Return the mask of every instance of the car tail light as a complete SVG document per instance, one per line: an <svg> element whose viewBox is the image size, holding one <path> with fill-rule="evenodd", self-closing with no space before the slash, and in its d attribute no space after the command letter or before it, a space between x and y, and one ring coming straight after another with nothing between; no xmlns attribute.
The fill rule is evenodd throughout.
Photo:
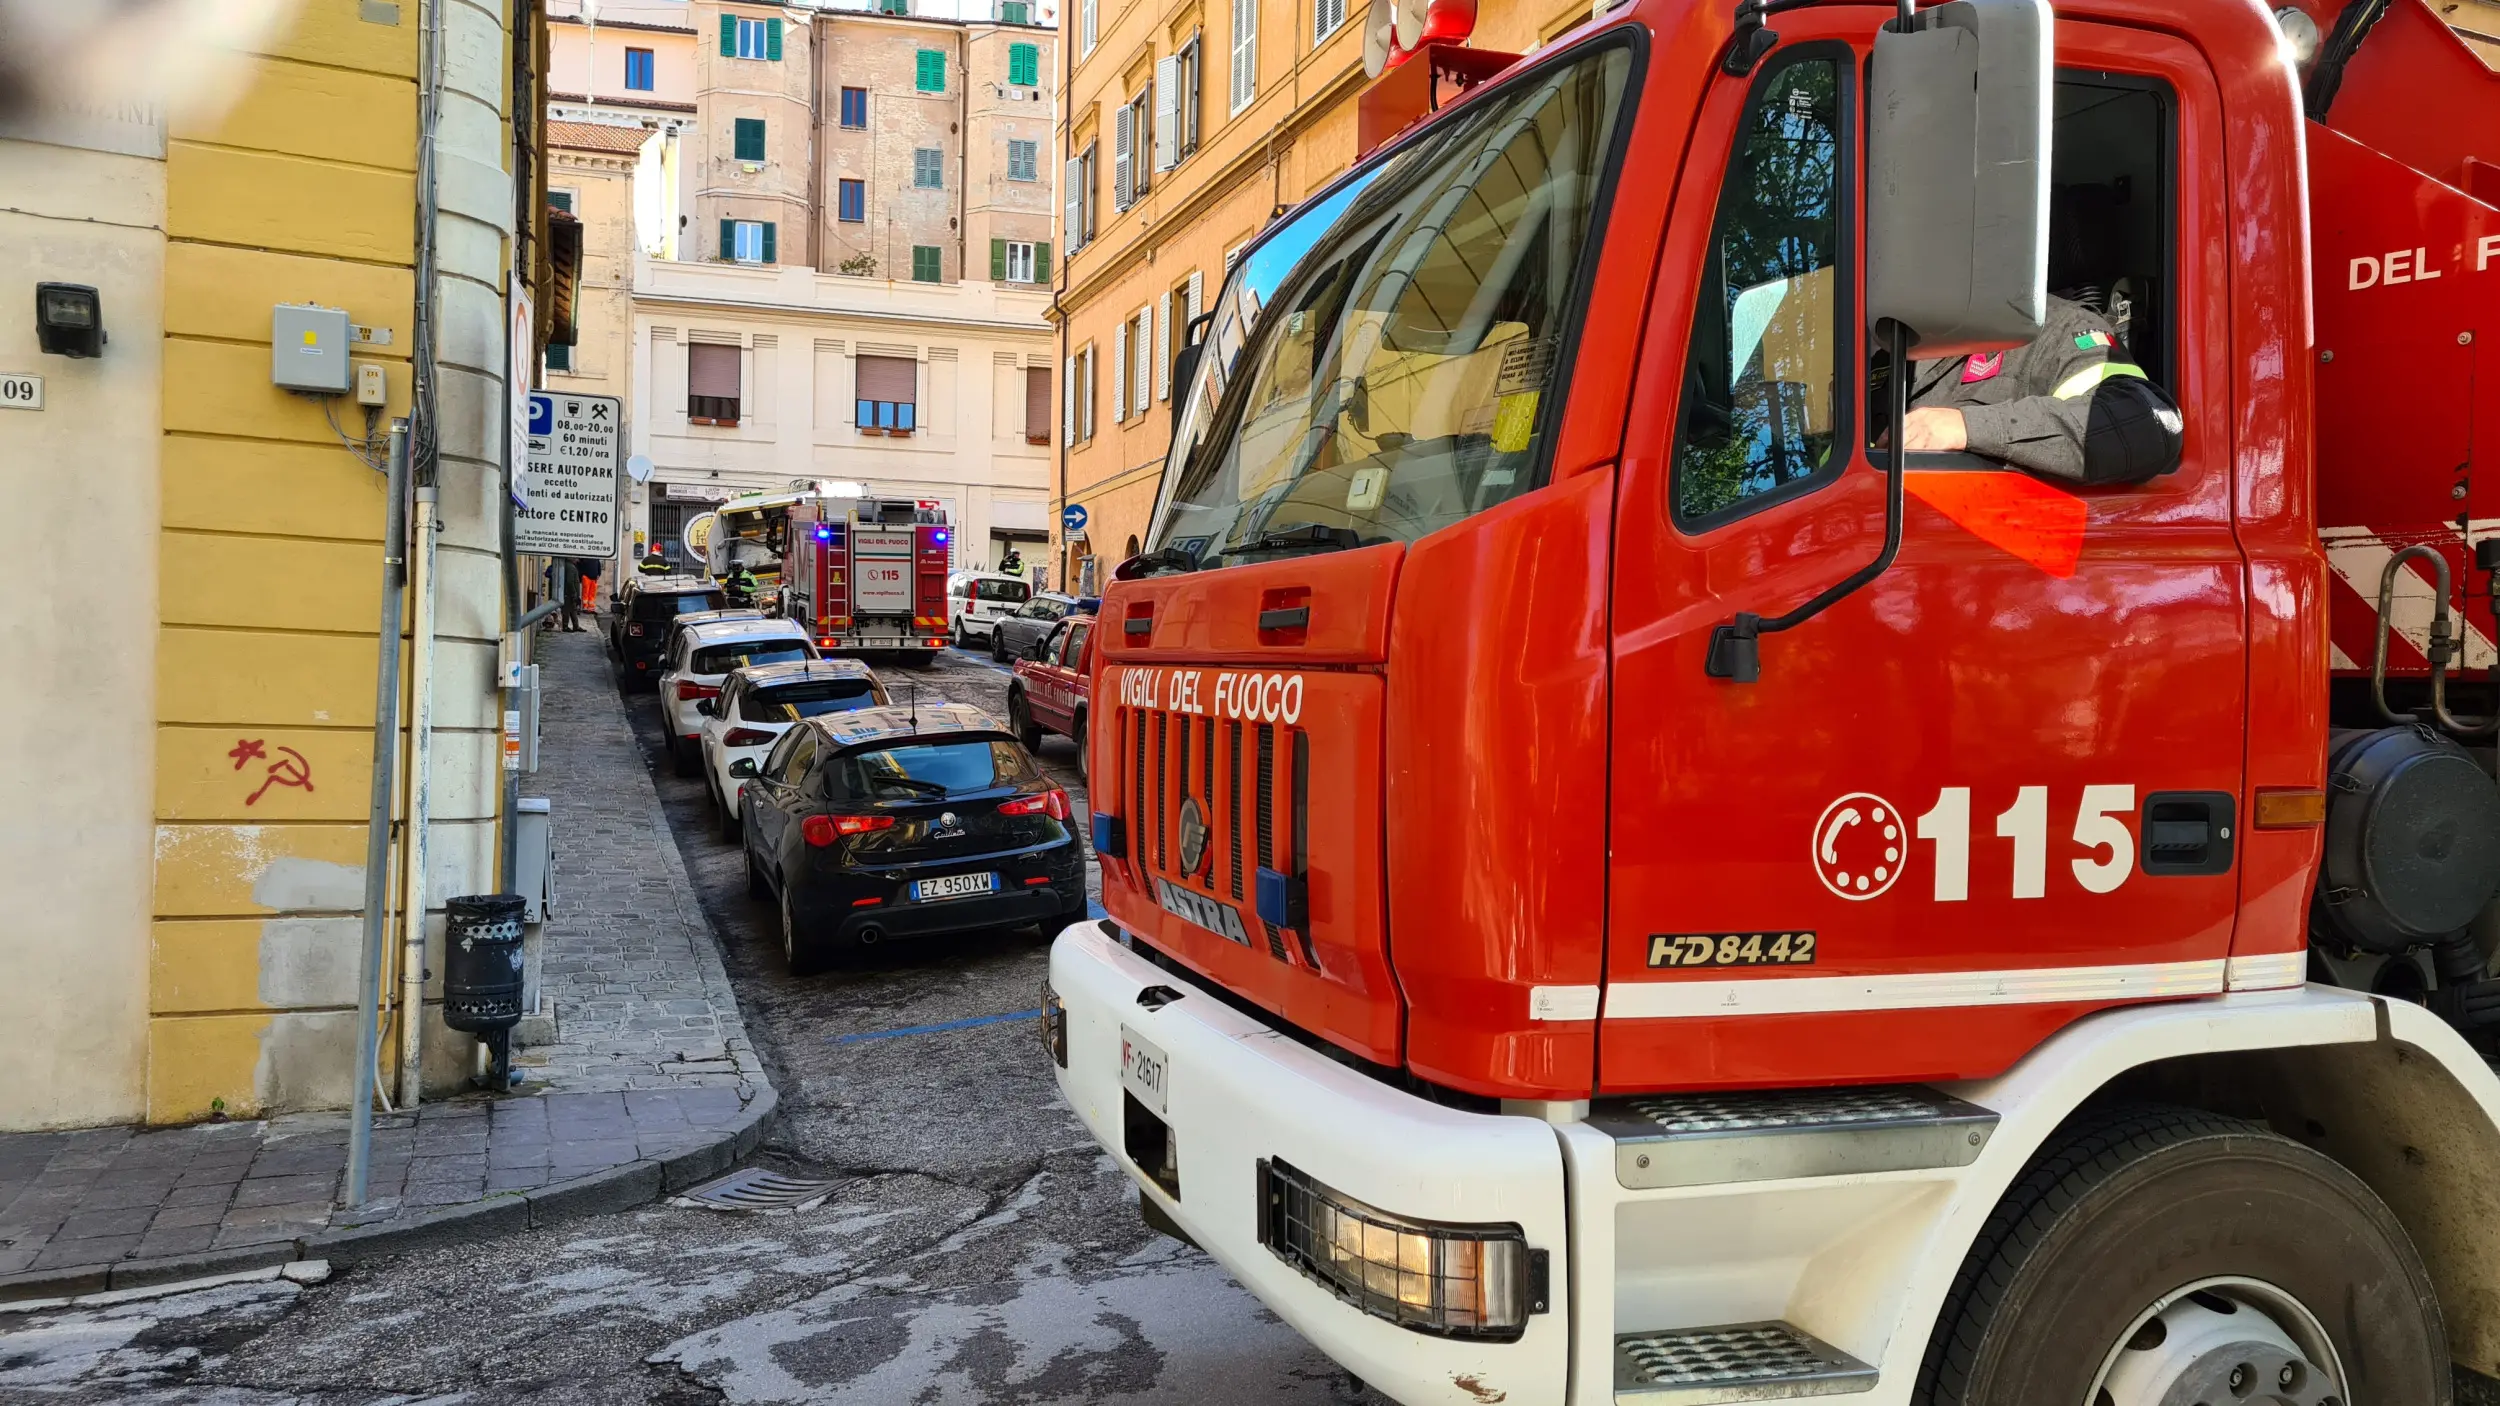
<svg viewBox="0 0 2500 1406"><path fill-rule="evenodd" d="M832 818L820 814L804 817L801 826L802 839L812 847L825 847L834 843L837 837L837 828Z"/></svg>
<svg viewBox="0 0 2500 1406"><path fill-rule="evenodd" d="M676 692L680 702L689 702L705 698L716 698L721 694L718 686L698 683L682 679L676 686Z"/></svg>
<svg viewBox="0 0 2500 1406"><path fill-rule="evenodd" d="M1345 1196L1280 1161L1259 1160L1260 1240L1281 1260L1366 1313L1420 1332L1455 1338L1514 1340L1524 1333L1527 1316L1548 1311L1548 1252L1528 1248L1518 1225L1436 1223L1391 1214Z"/></svg>
<svg viewBox="0 0 2500 1406"><path fill-rule="evenodd" d="M801 824L802 837L811 845L821 847L831 845L837 838L893 828L896 823L893 818L885 816L861 816L855 815L831 816L819 814L806 817Z"/></svg>
<svg viewBox="0 0 2500 1406"><path fill-rule="evenodd" d="M725 747L744 747L765 745L773 741L777 735L769 730L740 727L731 729L723 735L721 745Z"/></svg>
<svg viewBox="0 0 2500 1406"><path fill-rule="evenodd" d="M1070 802L1064 790L1054 788L1046 792L1001 803L997 808L998 813L1004 815L1028 815L1043 814L1064 822L1071 818Z"/></svg>

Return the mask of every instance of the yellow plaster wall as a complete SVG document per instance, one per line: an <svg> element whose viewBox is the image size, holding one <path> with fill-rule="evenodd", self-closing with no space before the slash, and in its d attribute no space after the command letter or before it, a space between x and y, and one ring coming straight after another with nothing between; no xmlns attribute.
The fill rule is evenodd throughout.
<svg viewBox="0 0 2500 1406"><path fill-rule="evenodd" d="M158 592L156 838L147 1107L152 1122L278 1111L334 1084L353 1059L334 970L361 903L384 494L382 477L339 439L364 436L365 413L347 397L319 401L271 386L270 317L277 302L344 307L352 323L388 332L388 343L357 344L352 359L383 365L391 392L384 419L407 413L414 290L417 9L403 4L398 25L370 23L355 0L304 0L289 29L240 66L245 82L225 111L175 123L167 155L162 497Z"/></svg>

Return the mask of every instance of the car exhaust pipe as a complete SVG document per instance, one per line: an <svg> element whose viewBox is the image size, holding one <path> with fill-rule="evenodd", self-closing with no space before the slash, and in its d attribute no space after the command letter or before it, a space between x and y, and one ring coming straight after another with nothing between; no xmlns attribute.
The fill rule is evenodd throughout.
<svg viewBox="0 0 2500 1406"><path fill-rule="evenodd" d="M872 924L859 929L856 940L864 946L877 944L885 938L885 932L881 926Z"/></svg>

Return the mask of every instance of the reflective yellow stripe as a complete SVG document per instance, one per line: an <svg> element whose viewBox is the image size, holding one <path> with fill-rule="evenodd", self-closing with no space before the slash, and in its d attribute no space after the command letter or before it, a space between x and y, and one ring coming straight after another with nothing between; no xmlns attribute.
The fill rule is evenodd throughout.
<svg viewBox="0 0 2500 1406"><path fill-rule="evenodd" d="M2105 362L2078 373L2059 385L2051 394L2056 398L2073 398L2086 393L2113 376L2121 376L2147 379L2139 368L2131 364Z"/></svg>

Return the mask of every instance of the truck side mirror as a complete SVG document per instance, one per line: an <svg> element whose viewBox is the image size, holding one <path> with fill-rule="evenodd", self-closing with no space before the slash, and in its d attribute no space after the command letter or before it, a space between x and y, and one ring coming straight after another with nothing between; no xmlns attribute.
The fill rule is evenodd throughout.
<svg viewBox="0 0 2500 1406"><path fill-rule="evenodd" d="M1180 348L1174 357L1171 380L1174 387L1184 387L1188 385L1203 352L1203 342L1192 342Z"/></svg>
<svg viewBox="0 0 2500 1406"><path fill-rule="evenodd" d="M1956 357L2018 347L2037 335L2046 318L2053 42L2053 18L2045 0L1953 0L1918 12L1911 29L1889 24L1877 35L1870 75L1867 313L1870 328L1891 320L1909 329L1918 359Z"/></svg>

